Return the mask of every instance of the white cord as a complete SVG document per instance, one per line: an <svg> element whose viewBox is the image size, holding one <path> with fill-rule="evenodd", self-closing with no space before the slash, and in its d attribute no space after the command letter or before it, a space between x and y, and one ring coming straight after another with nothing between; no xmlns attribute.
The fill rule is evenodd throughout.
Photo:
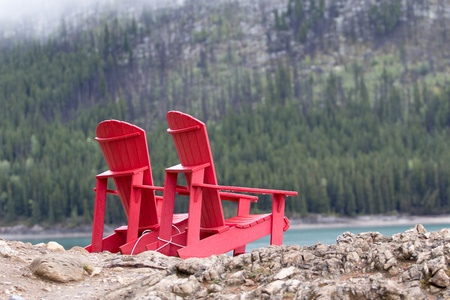
<svg viewBox="0 0 450 300"><path fill-rule="evenodd" d="M135 249L137 245L144 235L147 234L153 230L145 230L139 238L135 244L132 250L130 255L133 255Z"/></svg>
<svg viewBox="0 0 450 300"><path fill-rule="evenodd" d="M180 245L173 242L172 243L172 238L171 236L170 241L167 241L159 237L158 236L158 240L165 242L167 243L157 249L154 251L158 251L168 245L171 244L178 246L182 248L186 246L184 246ZM130 255L133 255L135 249L138 244L144 235L150 233L148 232L152 232L152 230L145 230L139 238L135 244L132 250ZM177 228L178 233L181 233L181 230L173 224L172 223L173 228L174 226L176 230Z"/></svg>
<svg viewBox="0 0 450 300"><path fill-rule="evenodd" d="M177 243L172 242L172 237L171 235L170 241L165 240L159 237L158 236L158 240L165 242L166 244L163 245L154 251L158 251L163 248L170 244L172 244L182 248L186 247L185 246L177 244ZM171 225L176 228L179 234L180 233L181 233L180 229L173 224Z"/></svg>

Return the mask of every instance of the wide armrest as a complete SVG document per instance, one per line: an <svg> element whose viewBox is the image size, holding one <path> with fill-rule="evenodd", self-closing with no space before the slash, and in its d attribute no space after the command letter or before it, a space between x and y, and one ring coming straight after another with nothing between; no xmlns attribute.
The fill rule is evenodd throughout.
<svg viewBox="0 0 450 300"><path fill-rule="evenodd" d="M205 163L203 164L191 166L184 166L180 164L167 168L165 170L166 173L190 173L194 172L198 170L204 169L210 166L212 164L208 163Z"/></svg>
<svg viewBox="0 0 450 300"><path fill-rule="evenodd" d="M249 200L251 202L257 202L258 198L259 197L245 194L241 194L225 192L219 192L220 198L222 200L238 202L244 199L247 200Z"/></svg>
<svg viewBox="0 0 450 300"><path fill-rule="evenodd" d="M193 186L195 187L211 189L227 191L238 192L250 193L263 194L280 195L291 196L295 196L299 194L295 191L275 190L271 189L249 188L245 187L223 186L210 184L200 183L194 183Z"/></svg>
<svg viewBox="0 0 450 300"><path fill-rule="evenodd" d="M238 202L243 199L250 200L250 202L257 202L258 198L259 197L251 195L234 193L224 192L219 192L219 193L221 200L231 201ZM188 186L176 185L176 192L180 195L188 196L190 193Z"/></svg>
<svg viewBox="0 0 450 300"><path fill-rule="evenodd" d="M134 175L148 169L148 166L143 166L145 167L142 167L125 171L114 171L108 170L100 174L96 175L96 177L97 179L101 179L117 177L121 177Z"/></svg>
<svg viewBox="0 0 450 300"><path fill-rule="evenodd" d="M118 195L118 191L114 190L107 189L106 192L108 194ZM92 189L96 192L97 190L97 188Z"/></svg>

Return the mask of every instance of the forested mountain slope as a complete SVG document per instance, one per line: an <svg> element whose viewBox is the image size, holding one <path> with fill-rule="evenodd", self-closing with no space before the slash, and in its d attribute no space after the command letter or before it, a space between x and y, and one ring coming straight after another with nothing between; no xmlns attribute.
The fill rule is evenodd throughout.
<svg viewBox="0 0 450 300"><path fill-rule="evenodd" d="M72 226L91 222L94 200L95 175L107 168L94 137L96 125L102 120L113 118L137 124L147 131L155 184L163 184L164 168L177 163L176 153L166 129L165 115L168 110L181 110L207 122L218 178L221 184L298 190L300 195L287 200L287 215L298 216L313 213L348 215L392 213L431 214L450 212L450 90L449 86L450 56L449 30L450 8L446 1L416 0L349 1L301 0L227 1L187 0L180 6L152 9L136 4L128 10L105 10L100 13L67 16L52 35L36 37L19 28L0 33L0 223L7 224L19 221L53 225L56 221ZM119 200L112 197L108 206L107 222L116 223L124 219ZM261 198L255 210L270 209L270 198ZM180 201L177 210L186 210L186 203Z"/></svg>

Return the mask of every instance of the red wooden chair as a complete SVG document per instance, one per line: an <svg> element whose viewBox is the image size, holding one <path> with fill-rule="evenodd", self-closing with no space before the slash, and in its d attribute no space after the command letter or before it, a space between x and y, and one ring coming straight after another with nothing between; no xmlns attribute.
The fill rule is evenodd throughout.
<svg viewBox="0 0 450 300"><path fill-rule="evenodd" d="M145 132L143 129L128 123L114 120L102 121L97 127L95 140L98 141L107 163L109 170L97 175L96 195L92 237L92 244L85 248L90 252L98 252L105 251L116 252L120 251L124 254L136 254L146 250L145 245L158 240L159 219L161 212L161 205L162 197L155 195L155 190L163 191L163 187L153 187L153 182ZM117 228L113 234L103 239L104 219L107 192L119 196L128 220L128 225ZM185 230L187 214L174 215L171 221L174 226L172 229L176 234ZM107 182L112 177L117 190L107 190Z"/></svg>
<svg viewBox="0 0 450 300"><path fill-rule="evenodd" d="M284 215L285 201L285 196L295 196L298 192L225 186L218 185L208 137L205 124L189 115L171 110L167 115L169 127L168 132L172 135L181 164L166 169L166 178L163 199L161 225L159 233L159 241L147 246L147 249L152 249L168 255L178 255L182 258L195 257L205 257L234 250L234 255L245 253L245 245L267 235L271 235L271 244L282 245L283 231L287 230L289 221ZM180 173L184 174L190 194L189 199L189 213L187 230L177 235L173 235L172 224L177 178ZM257 197L252 195L229 193L232 192L240 192L273 195L272 214L250 214L250 202L257 202ZM221 200L233 200L238 202L237 216L228 219L224 219Z"/></svg>

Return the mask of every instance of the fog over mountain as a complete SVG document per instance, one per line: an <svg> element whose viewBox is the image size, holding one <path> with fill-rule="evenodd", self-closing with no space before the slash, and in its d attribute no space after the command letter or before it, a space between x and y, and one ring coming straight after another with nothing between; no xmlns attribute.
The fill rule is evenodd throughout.
<svg viewBox="0 0 450 300"><path fill-rule="evenodd" d="M135 14L140 12L136 11L143 8L158 8L162 7L182 5L185 0L76 0L78 1L69 0L0 0L0 34L8 37L23 32L39 35L47 35L53 31L57 25L61 24L62 20L71 23L78 23L83 21L85 17L95 15L102 11L108 10L119 11L125 14Z"/></svg>

